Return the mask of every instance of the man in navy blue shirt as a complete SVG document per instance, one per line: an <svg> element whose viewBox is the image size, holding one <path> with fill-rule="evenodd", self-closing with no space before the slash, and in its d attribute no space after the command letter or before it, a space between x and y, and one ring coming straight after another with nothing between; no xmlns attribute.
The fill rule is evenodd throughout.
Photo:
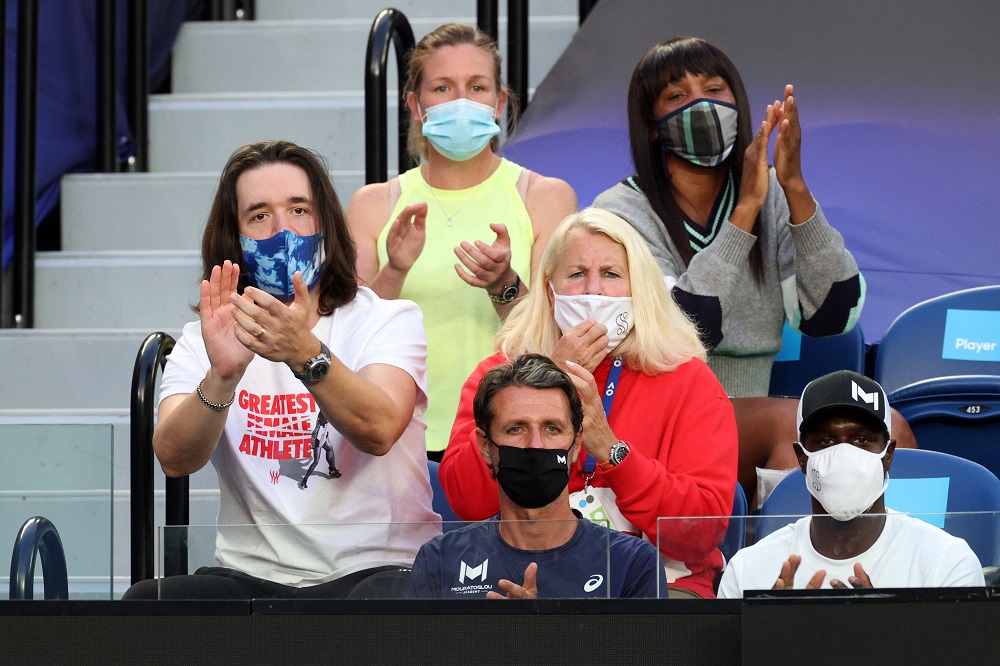
<svg viewBox="0 0 1000 666"><path fill-rule="evenodd" d="M591 523L572 510L568 498L569 471L582 445L583 407L570 378L548 358L530 353L489 371L482 379L473 404L479 449L499 484L500 514L494 519L445 533L424 545L417 555L406 591L409 598L510 598L657 597L658 587L666 597L666 579L655 547L644 540Z"/></svg>

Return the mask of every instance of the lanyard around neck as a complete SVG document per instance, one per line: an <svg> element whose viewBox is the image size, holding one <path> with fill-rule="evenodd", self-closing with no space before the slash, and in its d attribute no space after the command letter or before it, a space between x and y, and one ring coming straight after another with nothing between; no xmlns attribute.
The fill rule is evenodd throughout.
<svg viewBox="0 0 1000 666"><path fill-rule="evenodd" d="M612 405L621 375L623 364L623 360L620 355L614 358L608 377L607 382L602 398L602 402L606 418L609 418ZM588 478L594 474L597 460L588 454L585 462L584 471L584 475Z"/></svg>

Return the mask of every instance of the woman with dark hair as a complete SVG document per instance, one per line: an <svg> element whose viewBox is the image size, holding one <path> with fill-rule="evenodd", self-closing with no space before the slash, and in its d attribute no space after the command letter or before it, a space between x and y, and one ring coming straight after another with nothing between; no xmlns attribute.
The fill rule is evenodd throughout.
<svg viewBox="0 0 1000 666"><path fill-rule="evenodd" d="M369 184L358 191L349 203L347 216L358 251L357 270L360 280L383 298L405 298L416 302L423 311L428 342L428 380L433 397L426 416L428 457L439 459L446 446L462 383L478 362L492 351L492 340L503 317L532 284L533 271L556 224L578 208L574 192L566 182L534 173L497 155L500 118L509 96L501 77L501 55L492 39L472 26L451 22L434 29L420 41L408 56L406 101L411 112L410 152L423 163L386 183Z"/></svg>
<svg viewBox="0 0 1000 666"><path fill-rule="evenodd" d="M411 565L419 546L440 531L433 510L424 447L422 412L427 402L425 369L426 347L419 309L408 300L384 301L355 281L353 247L342 209L321 157L289 142L269 141L238 148L224 168L203 238L204 273L197 310L201 321L187 324L165 367L153 447L166 475L176 477L191 474L211 461L218 474L220 493L216 554L219 566L200 569L196 574L143 582L128 591L126 598L343 597L368 575ZM320 443L328 450L329 482L305 483L310 460L315 467ZM323 437L313 437L313 424L325 423Z"/></svg>
<svg viewBox="0 0 1000 666"><path fill-rule="evenodd" d="M631 223L647 241L678 303L697 321L710 355L708 361L731 397L767 396L772 361L780 348L784 321L803 334L817 336L841 334L854 326L864 301L865 283L840 234L830 226L803 178L800 161L801 128L792 85L785 86L783 98L768 105L763 122L753 126L746 92L736 67L719 48L699 38L681 37L657 45L647 51L634 70L628 93L629 134L636 173L600 195L593 204L616 213ZM777 129L773 167L768 167L768 140Z"/></svg>

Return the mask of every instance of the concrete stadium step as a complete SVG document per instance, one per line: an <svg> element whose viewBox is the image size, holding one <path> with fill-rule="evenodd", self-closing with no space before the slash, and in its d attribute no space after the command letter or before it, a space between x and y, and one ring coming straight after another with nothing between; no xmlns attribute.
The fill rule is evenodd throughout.
<svg viewBox="0 0 1000 666"><path fill-rule="evenodd" d="M365 56L371 21L367 19L268 21L190 22L183 24L174 48L172 64L172 90L177 94L192 93L306 91L364 91ZM576 16L531 17L529 25L529 86L536 86L550 69L569 43L578 26ZM442 19L414 19L411 24L417 40L441 24ZM506 20L501 20L501 35L506 29ZM501 44L501 52L506 60L506 44ZM475 20L465 17L466 22Z"/></svg>
<svg viewBox="0 0 1000 666"><path fill-rule="evenodd" d="M318 151L326 160L330 170L360 170L364 168L364 103L362 95L353 93L232 93L220 94L159 95L152 97L149 109L150 144L150 172L174 172L205 171L219 173L234 149L244 144L267 139L285 139ZM395 104L390 103L390 132L394 131ZM396 168L395 150L389 149L390 171Z"/></svg>
<svg viewBox="0 0 1000 666"><path fill-rule="evenodd" d="M188 173L136 174L76 174L63 177L61 191L62 247L65 251L142 250L199 250L205 222L219 179L218 172L192 172ZM364 182L363 171L338 171L330 174L345 208L351 196Z"/></svg>
<svg viewBox="0 0 1000 666"><path fill-rule="evenodd" d="M366 18L370 21L386 6L391 6L403 12L409 19L435 17L441 17L441 22L454 19L459 12L474 16L476 9L475 3L469 0L456 6L455 0L395 0L391 3L371 0L338 0L334 2L327 0L256 0L255 11L257 20ZM530 16L570 15L577 16L579 7L578 0L530 0ZM507 2L498 2L498 14L504 17L507 13Z"/></svg>
<svg viewBox="0 0 1000 666"><path fill-rule="evenodd" d="M62 329L0 329L0 365L3 369L3 407L0 414L10 416L17 414L29 416L72 412L81 416L91 417L128 408L135 357L141 344L148 334L160 330L176 338L180 335L180 327L151 329L122 329L118 330L66 328Z"/></svg>
<svg viewBox="0 0 1000 666"><path fill-rule="evenodd" d="M195 251L136 251L114 252L45 252L37 254L35 273L35 325L39 328L120 328L154 330L179 329L187 322L197 318L189 306L197 302L201 269L199 253Z"/></svg>

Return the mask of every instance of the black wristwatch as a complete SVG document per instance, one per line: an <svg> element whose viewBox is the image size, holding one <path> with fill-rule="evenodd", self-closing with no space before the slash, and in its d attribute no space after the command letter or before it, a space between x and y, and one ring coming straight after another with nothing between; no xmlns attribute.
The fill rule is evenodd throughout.
<svg viewBox="0 0 1000 666"><path fill-rule="evenodd" d="M498 295L490 294L489 295L492 301L505 304L510 303L516 299L518 295L521 282L519 276L515 273L515 281L510 285L506 285L503 287Z"/></svg>
<svg viewBox="0 0 1000 666"><path fill-rule="evenodd" d="M324 378L330 369L331 361L331 353L328 347L321 341L321 350L320 354L308 360L305 364L302 373L293 373L295 377L307 385L313 384Z"/></svg>
<svg viewBox="0 0 1000 666"><path fill-rule="evenodd" d="M611 449L609 455L609 463L613 466L617 466L623 461L630 451L628 444L623 441L618 441Z"/></svg>

